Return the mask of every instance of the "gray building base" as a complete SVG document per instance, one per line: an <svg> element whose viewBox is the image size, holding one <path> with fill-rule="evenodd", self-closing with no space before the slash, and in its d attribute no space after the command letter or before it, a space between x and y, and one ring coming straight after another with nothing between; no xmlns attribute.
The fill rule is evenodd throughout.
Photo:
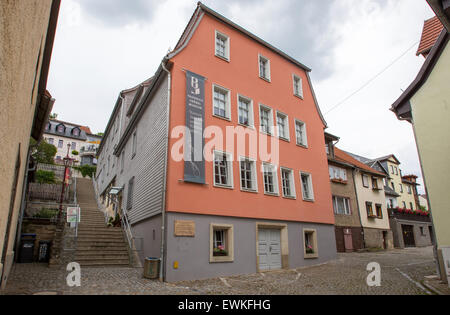
<svg viewBox="0 0 450 315"><path fill-rule="evenodd" d="M174 282L187 280L204 279L245 274L251 274L259 272L259 258L257 252L257 234L259 228L281 228L282 269L290 269L324 263L336 258L336 247L334 225L293 222L286 222L239 218L173 213L167 213L167 246L165 280L169 282ZM222 262L211 262L211 224L226 226L232 226L234 247L232 261ZM317 247L316 257L306 256L304 246L304 229L316 231ZM175 221L191 221L195 223L195 232L193 237L175 237Z"/></svg>

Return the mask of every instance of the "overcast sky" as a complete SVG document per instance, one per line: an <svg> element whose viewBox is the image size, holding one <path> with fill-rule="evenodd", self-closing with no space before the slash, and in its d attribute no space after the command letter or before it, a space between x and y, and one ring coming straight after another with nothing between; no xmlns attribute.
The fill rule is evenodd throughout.
<svg viewBox="0 0 450 315"><path fill-rule="evenodd" d="M415 55L425 20L434 15L425 0L215 0L205 0L203 3L295 58L312 69L311 76L321 109L329 126L327 131L340 137L339 148L372 158L394 153L402 163L403 174L414 173L421 176L418 157L411 125L397 120L389 108L414 79L425 59ZM104 131L120 91L134 86L152 76L168 50L175 46L196 7L197 0L63 0L61 8L49 78L48 89L56 100L54 111L59 119L89 126L94 133ZM384 71L393 61L397 62Z"/></svg>

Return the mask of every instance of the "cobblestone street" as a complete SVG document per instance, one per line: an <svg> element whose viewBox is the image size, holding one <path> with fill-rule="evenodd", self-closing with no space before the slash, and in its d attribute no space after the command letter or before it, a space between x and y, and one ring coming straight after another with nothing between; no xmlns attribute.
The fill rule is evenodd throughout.
<svg viewBox="0 0 450 315"><path fill-rule="evenodd" d="M33 264L14 265L6 290L2 294L30 294L43 293L68 295L73 294L85 294L176 295L220 294L235 295L307 295L349 294L388 295L392 294L409 295L435 294L422 286L425 276L435 275L435 268L431 247L377 252L339 254L338 259L323 265L289 270L198 281L189 281L171 284L142 279L142 269L124 268L82 268L81 288L68 288L65 279L68 273L65 269L49 269L45 265ZM369 272L365 270L370 262L378 262L381 266L381 287L370 287L365 283Z"/></svg>

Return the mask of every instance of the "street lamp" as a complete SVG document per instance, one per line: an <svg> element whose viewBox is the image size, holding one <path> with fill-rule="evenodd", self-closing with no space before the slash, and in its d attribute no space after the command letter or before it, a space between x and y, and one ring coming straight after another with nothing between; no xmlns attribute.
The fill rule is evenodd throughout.
<svg viewBox="0 0 450 315"><path fill-rule="evenodd" d="M61 219L63 208L65 190L66 182L66 180L68 185L69 175L68 171L71 165L72 165L73 159L71 159L69 155L69 151L71 146L70 142L67 146L67 154L65 158L63 159L64 165L64 171L62 185L60 201L60 207L58 215L58 225L62 225Z"/></svg>

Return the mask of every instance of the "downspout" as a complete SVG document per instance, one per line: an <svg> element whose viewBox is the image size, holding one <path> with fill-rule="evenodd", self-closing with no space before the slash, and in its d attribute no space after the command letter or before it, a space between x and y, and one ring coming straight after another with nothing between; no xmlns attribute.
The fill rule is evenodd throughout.
<svg viewBox="0 0 450 315"><path fill-rule="evenodd" d="M30 171L35 171L37 166L37 162L33 168L29 168L29 164L31 153L32 148L33 150L33 146L30 146L29 149L26 162L25 176L24 178L22 194L21 207L18 222L17 230L16 234L15 255L15 259L16 263L18 261L21 237L22 230L22 226L24 215L25 210L27 202L26 203L26 198L28 187L28 175Z"/></svg>
<svg viewBox="0 0 450 315"><path fill-rule="evenodd" d="M160 260L160 269L159 280L164 281L166 269L166 260L165 254L166 234L167 236L166 227L166 208L167 186L167 174L168 162L169 140L169 124L170 114L171 92L171 74L169 70L165 66L165 62L169 61L166 56L161 64L162 69L168 74L168 93L166 113L166 127L167 147L165 152L164 167L163 187L162 210L162 216L161 237Z"/></svg>
<svg viewBox="0 0 450 315"><path fill-rule="evenodd" d="M358 209L358 213L361 227L362 231L361 236L362 234L363 248L366 248L365 237L364 229L361 217L361 213L360 208L358 194L356 187L355 174L356 176L356 168L354 168L352 172L353 172L353 182L355 191L356 201Z"/></svg>

